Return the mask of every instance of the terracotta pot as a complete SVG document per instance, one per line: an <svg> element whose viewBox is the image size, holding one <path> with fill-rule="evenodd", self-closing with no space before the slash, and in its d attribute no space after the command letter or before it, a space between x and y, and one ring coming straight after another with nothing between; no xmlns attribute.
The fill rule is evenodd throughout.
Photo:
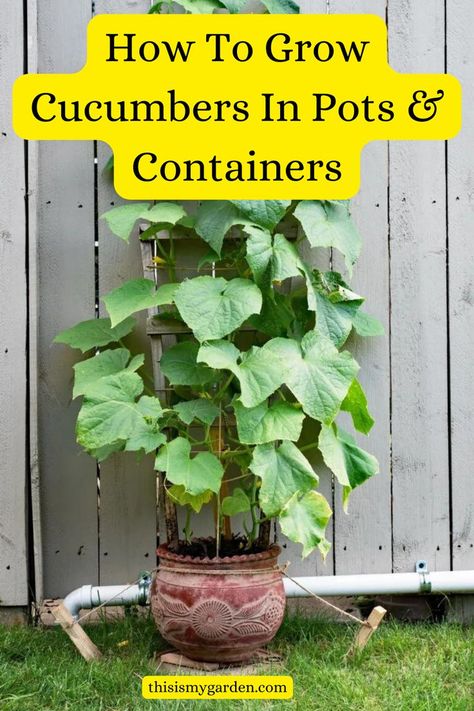
<svg viewBox="0 0 474 711"><path fill-rule="evenodd" d="M153 581L151 593L151 608L160 633L170 644L189 658L204 661L242 661L251 657L255 650L271 641L282 623L286 602L281 573L277 566L277 558L282 549L275 545L262 553L215 559L201 559L173 554L163 545L158 550L160 568Z"/></svg>

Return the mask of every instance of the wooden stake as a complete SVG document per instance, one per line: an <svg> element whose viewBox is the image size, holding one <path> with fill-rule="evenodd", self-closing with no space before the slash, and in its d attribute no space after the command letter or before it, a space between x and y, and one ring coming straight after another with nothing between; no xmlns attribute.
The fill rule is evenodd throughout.
<svg viewBox="0 0 474 711"><path fill-rule="evenodd" d="M62 603L60 605L52 609L52 613L83 657L88 661L100 659L102 655L100 651L92 641L78 622L75 622L72 616Z"/></svg>
<svg viewBox="0 0 474 711"><path fill-rule="evenodd" d="M386 613L386 609L380 606L377 606L373 608L365 623L360 629L357 634L353 644L348 652L348 656L352 656L364 648L372 635L378 628L382 620Z"/></svg>

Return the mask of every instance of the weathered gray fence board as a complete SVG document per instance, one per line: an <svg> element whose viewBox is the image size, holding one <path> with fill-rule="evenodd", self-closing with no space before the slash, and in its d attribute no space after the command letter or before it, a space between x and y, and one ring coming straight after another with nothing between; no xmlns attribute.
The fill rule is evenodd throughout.
<svg viewBox="0 0 474 711"><path fill-rule="evenodd" d="M473 197L474 183L474 163L472 150L474 143L474 96L473 87L474 65L474 46L472 34L474 23L474 4L447 0L447 70L459 78L463 86L464 97L462 133L448 144L448 172L447 176L448 206L449 282L449 311L451 399L452 469L452 521L453 569L465 569L474 567L474 513L472 477L474 414L473 408L474 394L474 205Z"/></svg>
<svg viewBox="0 0 474 711"><path fill-rule="evenodd" d="M61 596L82 583L95 583L98 578L97 548L98 544L96 470L95 462L81 451L75 442L74 431L78 404L71 404L72 366L79 355L63 345L50 345L57 332L81 320L94 317L94 171L92 143L74 142L42 142L39 146L38 211L39 292L40 298L39 343L39 425L45 596ZM85 28L90 17L91 5L90 0L78 0L73 3L52 0L40 4L38 19L38 67L40 72L68 72L80 70L85 58Z"/></svg>
<svg viewBox="0 0 474 711"><path fill-rule="evenodd" d="M448 569L450 564L448 423L447 412L447 353L445 197L445 150L443 142L390 143L391 326L392 386L393 557L393 566L396 571L413 569L416 559L425 558L433 569ZM389 0L389 36L390 62L395 71L444 72L444 0L433 0L427 13L425 3Z"/></svg>
<svg viewBox="0 0 474 711"><path fill-rule="evenodd" d="M99 511L100 533L100 582L105 584L134 579L143 568L154 567L156 543L156 479L153 469L153 458L148 456L138 461L135 455L116 455L100 465L100 507ZM128 245L112 234L103 220L99 220L98 229L99 255L99 294L101 298L112 289L120 285L126 279L143 276L139 244L137 239L132 239ZM98 159L98 215L102 214L113 206L124 202L115 192L110 175L104 174L104 168L110 156L110 148L99 142L97 151ZM145 13L150 6L149 0L137 0L131 4L128 0L116 0L113 4L105 0L98 0L95 4L95 13ZM142 314L137 317L139 328L129 344L133 351L149 353L149 346L145 328L146 314ZM99 302L100 316L106 315L104 304Z"/></svg>
<svg viewBox="0 0 474 711"><path fill-rule="evenodd" d="M0 181L0 290L2 297L0 312L0 401L2 405L0 424L1 457L0 462L0 604L14 606L25 605L28 601L26 555L26 420L26 376L27 372L26 349L27 319L25 246L25 170L23 142L12 131L10 100L0 99L0 157L3 175ZM21 3L8 3L0 9L0 97L9 97L14 79L23 72L23 9ZM5 167L9 172L6 180Z"/></svg>
<svg viewBox="0 0 474 711"><path fill-rule="evenodd" d="M337 573L390 572L392 567L391 526L390 409L389 299L388 208L388 155L386 142L378 142L367 145L362 153L361 174L361 190L352 202L352 213L363 238L363 251L354 271L353 289L367 298L366 310L379 318L385 327L385 336L367 339L357 338L352 340L355 356L361 365L360 380L366 391L370 408L375 420L375 425L369 437L357 436L360 445L375 455L379 459L380 473L352 495L349 504L349 514L345 514L342 507L340 487L337 486L335 546L336 567ZM329 0L330 13L362 13L375 14L385 19L386 3L379 0ZM335 265L342 270L342 259L334 252ZM349 431L353 430L349 417L341 416L341 422L350 422Z"/></svg>

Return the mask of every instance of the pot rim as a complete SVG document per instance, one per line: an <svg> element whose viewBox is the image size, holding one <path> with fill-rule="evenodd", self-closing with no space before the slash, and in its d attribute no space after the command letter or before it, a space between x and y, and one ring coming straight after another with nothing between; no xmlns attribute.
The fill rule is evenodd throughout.
<svg viewBox="0 0 474 711"><path fill-rule="evenodd" d="M176 563L183 563L198 567L203 566L214 565L218 567L222 565L239 567L239 565L275 559L280 555L282 549L279 545L273 544L266 550L259 553L252 553L241 555L208 558L210 557L199 558L187 555L176 554L168 550L168 543L160 545L157 549L157 556L161 559ZM211 539L201 539L205 541Z"/></svg>

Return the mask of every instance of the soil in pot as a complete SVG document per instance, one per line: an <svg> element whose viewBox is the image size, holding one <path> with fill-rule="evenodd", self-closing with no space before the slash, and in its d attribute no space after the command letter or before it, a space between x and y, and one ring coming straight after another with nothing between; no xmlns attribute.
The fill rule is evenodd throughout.
<svg viewBox="0 0 474 711"><path fill-rule="evenodd" d="M154 579L151 594L151 607L159 630L166 641L189 658L202 661L231 662L250 660L255 651L271 641L281 625L285 609L285 596L281 573L276 560L281 550L276 544L263 551L241 554L236 553L217 558L203 555L203 549L213 551L211 538L192 543L199 547L200 557L174 553L165 545L158 549L160 567Z"/></svg>

